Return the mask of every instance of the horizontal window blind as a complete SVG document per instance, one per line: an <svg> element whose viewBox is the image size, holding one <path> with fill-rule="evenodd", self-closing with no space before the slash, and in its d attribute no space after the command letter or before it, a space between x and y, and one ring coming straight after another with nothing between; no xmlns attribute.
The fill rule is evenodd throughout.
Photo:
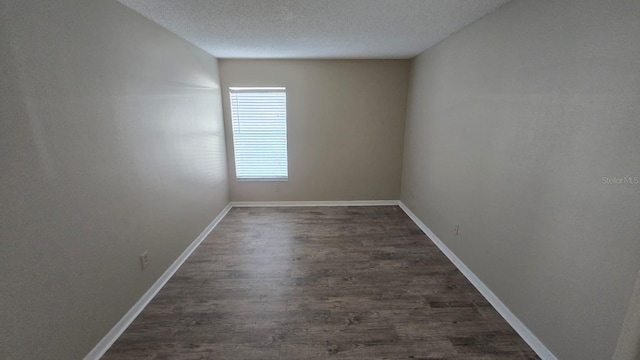
<svg viewBox="0 0 640 360"><path fill-rule="evenodd" d="M286 180L288 176L286 106L286 88L241 88L231 87L230 95L236 174L238 180Z"/></svg>

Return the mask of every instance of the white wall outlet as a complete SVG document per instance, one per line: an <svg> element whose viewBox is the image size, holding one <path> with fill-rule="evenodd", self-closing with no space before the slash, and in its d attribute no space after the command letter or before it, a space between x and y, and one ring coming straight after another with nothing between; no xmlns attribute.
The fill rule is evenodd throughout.
<svg viewBox="0 0 640 360"><path fill-rule="evenodd" d="M141 269L145 269L148 265L149 264L148 251L144 251L140 256L140 259Z"/></svg>
<svg viewBox="0 0 640 360"><path fill-rule="evenodd" d="M455 226L454 224L453 231L455 236L458 236L459 234L459 226L457 223Z"/></svg>

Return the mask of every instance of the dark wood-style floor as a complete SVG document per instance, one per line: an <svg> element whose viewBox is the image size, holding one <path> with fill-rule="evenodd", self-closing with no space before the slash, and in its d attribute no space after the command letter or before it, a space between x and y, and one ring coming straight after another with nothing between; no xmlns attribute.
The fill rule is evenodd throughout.
<svg viewBox="0 0 640 360"><path fill-rule="evenodd" d="M539 359L536 355L443 254L397 206L363 207L233 208L106 354L103 360L130 359L488 359Z"/></svg>

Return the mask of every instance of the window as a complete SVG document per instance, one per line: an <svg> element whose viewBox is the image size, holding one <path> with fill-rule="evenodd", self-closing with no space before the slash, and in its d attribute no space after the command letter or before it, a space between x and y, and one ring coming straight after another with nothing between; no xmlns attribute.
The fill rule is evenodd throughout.
<svg viewBox="0 0 640 360"><path fill-rule="evenodd" d="M286 87L231 87L229 91L230 95L236 174L237 180L270 180L275 181L288 179L287 136L286 111Z"/></svg>

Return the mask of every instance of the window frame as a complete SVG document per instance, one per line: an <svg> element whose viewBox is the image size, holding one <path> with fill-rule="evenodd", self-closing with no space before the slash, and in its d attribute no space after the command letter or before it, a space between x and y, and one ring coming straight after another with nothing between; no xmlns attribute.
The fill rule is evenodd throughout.
<svg viewBox="0 0 640 360"><path fill-rule="evenodd" d="M288 108L287 89L285 86L230 86L228 89L229 98L230 116L232 139L233 143L234 165L235 175L236 181L247 182L285 182L289 180L289 156L288 152L289 148L287 112ZM243 93L241 92L252 93L282 93L284 96L284 132L285 148L284 159L285 163L284 167L285 175L283 176L272 175L262 176L238 176L238 161L237 152L238 148L236 138L236 136L241 132L236 130L236 123L235 118L240 115L235 112L234 107L234 93Z"/></svg>

